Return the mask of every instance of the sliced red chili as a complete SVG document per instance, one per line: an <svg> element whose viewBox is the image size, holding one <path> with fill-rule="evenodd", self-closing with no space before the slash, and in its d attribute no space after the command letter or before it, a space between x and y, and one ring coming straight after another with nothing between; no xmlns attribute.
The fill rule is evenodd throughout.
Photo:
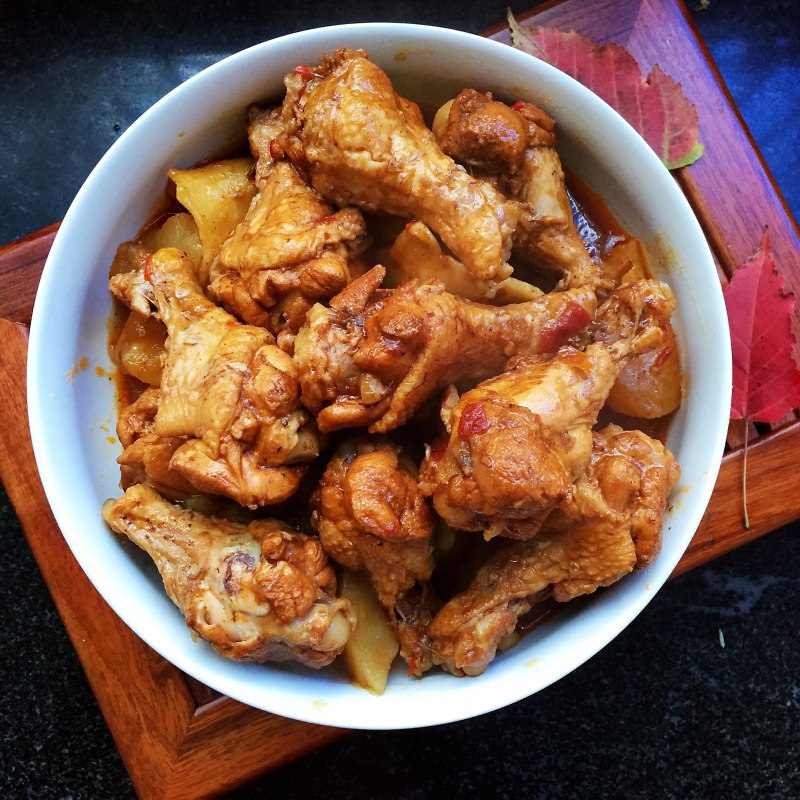
<svg viewBox="0 0 800 800"><path fill-rule="evenodd" d="M662 366L672 354L672 348L668 346L661 350L658 354L653 361L651 366L654 368L658 368Z"/></svg>
<svg viewBox="0 0 800 800"><path fill-rule="evenodd" d="M270 139L269 147L269 151L270 155L273 160L280 160L283 156L283 152L276 138Z"/></svg>
<svg viewBox="0 0 800 800"><path fill-rule="evenodd" d="M549 321L544 325L539 338L539 347L541 352L553 352L563 345L573 336L581 330L591 321L591 317L584 307L573 301L569 301L557 319Z"/></svg>
<svg viewBox="0 0 800 800"><path fill-rule="evenodd" d="M467 404L462 413L459 422L458 433L460 438L466 439L474 435L481 435L487 432L490 426L489 420L486 414L482 403L477 402Z"/></svg>
<svg viewBox="0 0 800 800"><path fill-rule="evenodd" d="M294 68L294 72L302 77L305 81L311 80L313 73L311 69L305 64L301 64Z"/></svg>

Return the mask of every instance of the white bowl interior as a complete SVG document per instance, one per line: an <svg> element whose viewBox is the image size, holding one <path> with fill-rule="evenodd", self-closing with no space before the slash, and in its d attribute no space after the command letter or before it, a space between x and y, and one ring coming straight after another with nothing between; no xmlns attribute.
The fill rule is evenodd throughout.
<svg viewBox="0 0 800 800"><path fill-rule="evenodd" d="M723 448L729 406L730 364L727 322L713 262L695 218L669 173L629 126L591 93L554 69L509 47L453 30L377 23L313 30L265 43L226 59L188 81L149 110L114 145L90 175L66 216L48 259L35 306L29 352L28 391L32 437L43 484L61 530L84 571L110 605L142 639L188 674L235 699L285 716L324 724L362 728L402 728L443 723L487 712L534 693L577 667L619 633L640 611L672 571L696 529L713 488ZM689 391L670 431L669 442L683 470L665 526L663 550L653 565L597 595L577 613L568 610L498 658L480 679L458 679L436 672L410 681L398 665L383 696L376 697L350 684L341 666L317 672L291 667L231 663L192 639L181 615L165 595L159 575L145 555L108 531L99 516L102 501L119 493L113 383L103 373L113 370L106 349L110 299L105 278L117 244L134 236L162 192L167 168L189 166L228 143L241 128L248 103L282 95L282 76L299 63L317 64L321 55L341 46L362 47L391 74L399 91L423 103L440 103L466 86L492 91L504 99L526 99L540 104L556 118L564 163L599 193L630 232L641 237L656 258L658 274L672 285L678 304L676 324L684 370L692 377Z"/></svg>

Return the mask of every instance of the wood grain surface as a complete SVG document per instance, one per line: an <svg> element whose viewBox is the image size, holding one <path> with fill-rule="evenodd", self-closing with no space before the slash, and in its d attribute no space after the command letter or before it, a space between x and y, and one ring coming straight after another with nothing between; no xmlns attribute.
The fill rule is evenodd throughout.
<svg viewBox="0 0 800 800"><path fill-rule="evenodd" d="M49 510L35 466L28 432L24 385L27 329L36 288L57 224L0 250L0 447L0 475L138 793L145 800L209 797L231 789L341 736L345 731L300 723L261 712L214 693L190 679L151 650L126 627L98 595L73 558ZM705 154L698 162L675 175L700 220L717 260L722 281L754 251L763 224L770 224L775 255L792 290L800 291L799 232L704 48L695 35L682 5L671 0L604 0L598 3L567 0L545 4L519 20L577 30L599 40L612 39L628 48L647 70L656 62L677 79L698 108ZM741 512L742 428L733 426L716 489L702 523L675 574L686 571L800 517L800 473L792 467L800 439L800 423L792 416L773 432L762 435L752 427L748 466L750 529L743 529ZM509 34L502 25L487 34L506 42Z"/></svg>

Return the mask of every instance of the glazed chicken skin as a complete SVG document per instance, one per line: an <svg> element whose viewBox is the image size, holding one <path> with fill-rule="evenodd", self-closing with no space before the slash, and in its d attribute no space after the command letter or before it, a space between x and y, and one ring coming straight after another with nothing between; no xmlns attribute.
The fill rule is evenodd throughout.
<svg viewBox="0 0 800 800"><path fill-rule="evenodd" d="M124 449L117 459L121 474L120 486L124 489L138 483L147 483L165 496L177 498L195 494L197 489L169 465L173 455L187 441L185 436L161 436L155 432L155 421L161 397L161 389L150 387L143 392L138 399L121 412L116 428L117 436Z"/></svg>
<svg viewBox="0 0 800 800"><path fill-rule="evenodd" d="M498 535L525 540L534 536L549 513L571 493L573 483L583 472L591 458L591 430L621 368L631 356L659 345L675 301L666 285L656 281L641 281L616 290L599 310L598 317L585 335L595 340L582 350L567 344L554 354L517 359L508 371L473 388L443 412L449 437L429 451L421 469L421 488L433 501L435 510L452 528L483 531L486 539Z"/></svg>
<svg viewBox="0 0 800 800"><path fill-rule="evenodd" d="M152 291L152 287L144 276L144 270L148 253L142 248L137 255L138 265L130 271L111 276L109 280L109 289L113 297L133 311L140 313L143 317L151 317L156 315L155 299Z"/></svg>
<svg viewBox="0 0 800 800"><path fill-rule="evenodd" d="M561 272L564 276L560 286L564 288L584 286L607 287L600 265L593 262L575 226L560 159L556 150L555 124L552 118L533 104L520 102L511 107L493 99L491 94L465 89L451 103L445 121L433 127L444 152L470 168L477 177L493 182L504 195L519 202L522 210L514 238L514 253L535 266Z"/></svg>
<svg viewBox="0 0 800 800"><path fill-rule="evenodd" d="M366 573L399 639L402 657L418 669L430 652L424 641L424 625L415 624L422 618L426 623L431 617L421 615L420 603L427 599L425 585L434 570L432 539L434 517L426 500L418 489L416 467L398 446L382 438L359 438L342 444L329 462L311 501L313 525L325 550L332 559L349 569ZM411 606L417 610L413 620Z"/></svg>
<svg viewBox="0 0 800 800"><path fill-rule="evenodd" d="M186 624L223 656L237 660L259 662L292 660L314 668L326 666L342 651L355 622L349 602L336 598L336 576L318 539L287 530L282 522L258 519L247 526L193 512L171 504L150 487L135 484L118 499L105 501L102 516L113 530L124 535L150 555L161 574L167 594L185 616Z"/></svg>
<svg viewBox="0 0 800 800"><path fill-rule="evenodd" d="M275 143L283 128L279 109L256 113L250 124L250 147L257 160L255 181L258 190L244 219L225 242L211 266L210 293L228 310L250 324L266 327L278 338L279 344L290 352L293 336L305 321L306 312L314 302L328 300L351 281L351 258L362 248L366 233L365 223L359 211L353 208L337 210L306 184L288 161L274 159Z"/></svg>
<svg viewBox="0 0 800 800"><path fill-rule="evenodd" d="M673 457L662 444L639 431L626 431L612 425L594 433L589 466L575 483L573 492L548 519L536 539L506 543L481 567L467 590L445 603L428 628L434 662L456 675L479 675L496 655L497 648L513 633L520 617L548 595L562 603L609 585L651 559L659 538L668 497L680 474Z"/></svg>
<svg viewBox="0 0 800 800"><path fill-rule="evenodd" d="M175 249L166 248L155 252L148 262L145 276L153 287L159 314L168 331L160 397L153 432L162 437L188 437L172 456L169 466L201 492L226 496L247 507L254 508L283 501L295 491L304 472L303 464L314 459L318 450L316 431L308 412L301 407L296 365L288 355L278 348L268 330L243 324L204 297L187 257Z"/></svg>
<svg viewBox="0 0 800 800"><path fill-rule="evenodd" d="M283 106L286 135L282 142L291 160L324 198L341 207L348 206L419 220L429 227L468 270L480 279L502 281L512 273L507 261L519 214L519 208L484 181L473 178L442 151L415 104L397 95L386 73L368 59L365 52L343 49L324 57L322 66L311 68L302 65L286 77L287 94Z"/></svg>
<svg viewBox="0 0 800 800"><path fill-rule="evenodd" d="M552 352L587 325L595 315L596 295L588 288L552 293L527 302L498 307L474 303L445 292L441 284L410 282L394 290L379 290L386 271L379 265L352 283L326 307L317 304L308 313L308 322L295 341L295 358L298 364L304 405L315 413L321 431L369 425L370 432L385 433L403 424L437 391L454 382L467 379L478 380L501 371L512 356Z"/></svg>

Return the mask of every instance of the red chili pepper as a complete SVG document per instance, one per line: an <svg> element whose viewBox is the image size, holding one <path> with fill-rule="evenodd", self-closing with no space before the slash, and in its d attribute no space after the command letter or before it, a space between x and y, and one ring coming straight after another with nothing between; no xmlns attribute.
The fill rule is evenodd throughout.
<svg viewBox="0 0 800 800"><path fill-rule="evenodd" d="M273 160L280 160L283 156L283 152L276 138L270 139L269 148L269 153Z"/></svg>
<svg viewBox="0 0 800 800"><path fill-rule="evenodd" d="M335 217L333 216L323 216L325 217L321 217L318 221L319 224L326 225L333 223L335 221Z"/></svg>
<svg viewBox="0 0 800 800"><path fill-rule="evenodd" d="M418 656L414 655L409 658L408 667L408 677L413 677L416 673L418 662Z"/></svg>
<svg viewBox="0 0 800 800"><path fill-rule="evenodd" d="M659 352L655 359L653 361L651 367L656 368L661 367L672 354L672 348L668 346Z"/></svg>
<svg viewBox="0 0 800 800"><path fill-rule="evenodd" d="M569 301L557 319L550 321L544 325L539 338L539 348L541 352L553 352L567 342L570 338L581 330L591 321L591 317L584 307L573 301Z"/></svg>
<svg viewBox="0 0 800 800"><path fill-rule="evenodd" d="M294 72L302 77L304 80L309 81L313 77L313 73L311 69L305 64L301 64L294 68Z"/></svg>
<svg viewBox="0 0 800 800"><path fill-rule="evenodd" d="M487 432L490 426L489 420L487 417L482 403L477 402L467 404L462 413L459 421L458 434L460 438L466 439L473 435L481 435Z"/></svg>
<svg viewBox="0 0 800 800"><path fill-rule="evenodd" d="M411 226L413 226L416 222L417 221L412 219L407 222L405 226L405 230L409 230Z"/></svg>
<svg viewBox="0 0 800 800"><path fill-rule="evenodd" d="M524 108L527 104L525 101L518 100L511 107L514 111L519 111Z"/></svg>

